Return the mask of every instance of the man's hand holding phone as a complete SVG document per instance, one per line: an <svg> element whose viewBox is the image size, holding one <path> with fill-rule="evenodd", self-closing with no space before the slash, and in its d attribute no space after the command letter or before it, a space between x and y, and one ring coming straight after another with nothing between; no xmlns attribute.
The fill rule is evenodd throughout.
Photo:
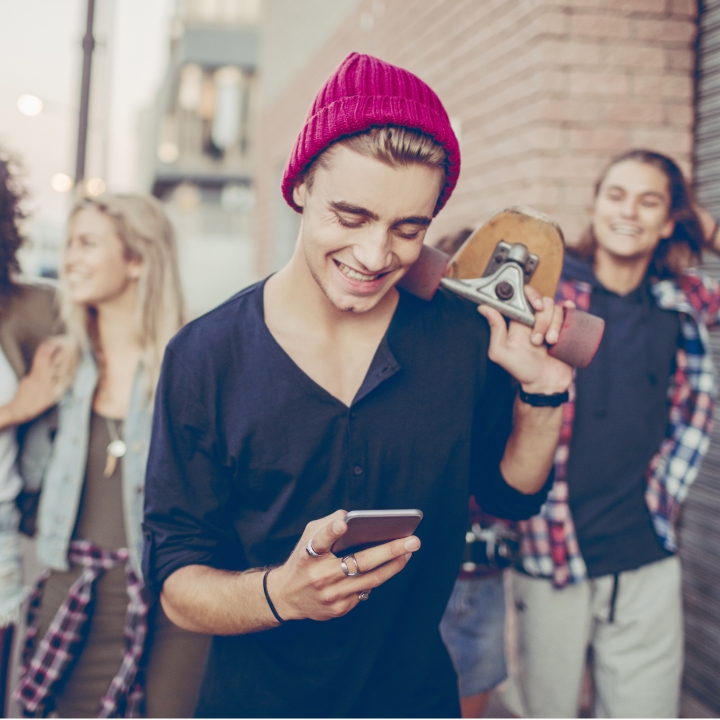
<svg viewBox="0 0 720 720"><path fill-rule="evenodd" d="M278 613L283 620L311 619L321 621L339 617L346 614L367 597L372 589L384 583L403 569L413 553L420 548L420 540L414 535L400 538L361 550L348 557L343 570L342 559L332 552L333 545L348 531L345 511L339 510L332 514L308 524L302 537L285 564L274 569L267 577L268 592ZM318 557L313 557L308 550L309 546Z"/></svg>

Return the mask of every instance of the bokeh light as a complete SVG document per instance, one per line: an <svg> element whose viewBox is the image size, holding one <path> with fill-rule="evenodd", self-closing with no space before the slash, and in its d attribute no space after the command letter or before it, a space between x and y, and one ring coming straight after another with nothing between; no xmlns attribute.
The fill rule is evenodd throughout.
<svg viewBox="0 0 720 720"><path fill-rule="evenodd" d="M55 173L51 179L51 185L54 190L61 193L69 191L73 185L73 180L67 173Z"/></svg>
<svg viewBox="0 0 720 720"><path fill-rule="evenodd" d="M19 97L17 103L20 112L28 116L38 116L42 111L44 106L42 101L39 97L32 95L26 94Z"/></svg>
<svg viewBox="0 0 720 720"><path fill-rule="evenodd" d="M86 186L87 191L89 195L94 196L98 196L102 194L105 190L106 186L105 182L99 178L92 178L87 181Z"/></svg>
<svg viewBox="0 0 720 720"><path fill-rule="evenodd" d="M179 148L174 142L164 142L159 145L157 152L158 158L165 163L173 163L179 158Z"/></svg>

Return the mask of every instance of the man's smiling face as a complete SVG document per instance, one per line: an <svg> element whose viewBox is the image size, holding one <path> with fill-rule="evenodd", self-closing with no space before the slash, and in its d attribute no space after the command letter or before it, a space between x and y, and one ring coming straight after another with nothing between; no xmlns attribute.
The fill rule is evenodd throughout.
<svg viewBox="0 0 720 720"><path fill-rule="evenodd" d="M295 202L303 208L300 247L310 273L332 305L340 310L361 313L371 311L395 285L417 259L443 183L443 173L439 168L418 164L394 168L339 144L326 151L328 155L314 169L311 190L304 181L294 191Z"/></svg>
<svg viewBox="0 0 720 720"><path fill-rule="evenodd" d="M675 226L669 215L671 198L668 179L660 169L652 165L634 160L626 160L616 164L609 169L599 188L594 207L592 223L598 246L596 251L620 261L643 259L649 261L661 240L671 236Z"/></svg>

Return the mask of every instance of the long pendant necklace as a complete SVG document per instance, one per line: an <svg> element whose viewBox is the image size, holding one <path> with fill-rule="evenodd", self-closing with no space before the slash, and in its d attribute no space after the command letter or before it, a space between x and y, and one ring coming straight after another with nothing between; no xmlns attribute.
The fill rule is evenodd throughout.
<svg viewBox="0 0 720 720"><path fill-rule="evenodd" d="M128 447L120 436L118 427L122 421L111 420L110 418L106 418L107 429L111 440L107 447L107 458L104 473L104 478L110 478L114 473L117 466L117 461L125 455Z"/></svg>

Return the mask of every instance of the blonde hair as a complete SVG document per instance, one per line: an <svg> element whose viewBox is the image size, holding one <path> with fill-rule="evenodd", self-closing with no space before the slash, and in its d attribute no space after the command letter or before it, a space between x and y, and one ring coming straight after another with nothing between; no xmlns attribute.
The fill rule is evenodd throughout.
<svg viewBox="0 0 720 720"><path fill-rule="evenodd" d="M444 148L429 135L417 130L400 126L389 125L372 127L369 130L342 138L325 149L311 164L304 176L308 189L312 189L314 172L317 167L326 167L334 147L341 144L362 155L376 159L391 167L401 167L413 164L422 164L441 169L445 178L447 174L448 158Z"/></svg>
<svg viewBox="0 0 720 720"><path fill-rule="evenodd" d="M138 282L138 300L135 312L135 329L137 340L142 350L141 361L146 372L148 400L154 395L165 348L171 338L185 323L185 313L179 275L175 234L160 202L151 196L129 195L104 195L95 199L83 197L74 204L69 217L70 222L81 210L97 210L110 219L123 246L125 259L142 260L141 273ZM68 341L75 351L78 359L83 350L93 349L102 373L103 369L102 349L97 338L96 309L73 303L70 298L63 264L61 262L59 295L61 314L66 327Z"/></svg>

